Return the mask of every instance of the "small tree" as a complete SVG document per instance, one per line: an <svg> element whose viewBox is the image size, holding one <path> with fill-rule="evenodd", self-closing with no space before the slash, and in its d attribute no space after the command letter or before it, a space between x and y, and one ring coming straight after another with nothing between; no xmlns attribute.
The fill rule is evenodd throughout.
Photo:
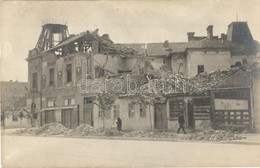
<svg viewBox="0 0 260 168"><path fill-rule="evenodd" d="M24 96L22 97L13 97L6 99L2 101L1 102L1 121L3 124L4 129L5 127L5 121L4 121L6 117L19 117L21 119L26 118L30 118L31 115L30 114L28 110L26 110L26 97Z"/></svg>

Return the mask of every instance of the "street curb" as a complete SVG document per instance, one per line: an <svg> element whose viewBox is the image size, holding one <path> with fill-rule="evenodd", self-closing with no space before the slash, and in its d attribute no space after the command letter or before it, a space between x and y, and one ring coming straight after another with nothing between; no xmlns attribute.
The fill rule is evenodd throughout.
<svg viewBox="0 0 260 168"><path fill-rule="evenodd" d="M65 138L84 139L88 139L113 140L123 140L142 141L157 141L172 142L176 142L195 143L203 143L222 144L226 144L243 145L260 145L260 142L256 141L245 141L245 139L241 140L220 141L199 141L183 140L179 140L164 138L146 138L128 137L117 137L99 136L72 136L56 135L42 136L22 135L4 135L7 136L18 136L37 137L41 137L60 138Z"/></svg>

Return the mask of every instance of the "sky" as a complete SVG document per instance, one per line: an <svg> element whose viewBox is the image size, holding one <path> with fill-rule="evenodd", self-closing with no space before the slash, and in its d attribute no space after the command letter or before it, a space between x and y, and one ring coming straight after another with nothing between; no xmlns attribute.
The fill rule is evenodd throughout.
<svg viewBox="0 0 260 168"><path fill-rule="evenodd" d="M134 43L163 42L168 39L171 42L183 42L187 41L187 32L195 32L195 35L206 36L206 27L209 25L214 25L214 35L219 35L227 32L227 28L230 23L236 21L247 21L254 39L260 42L260 13L259 9L260 5L260 0L252 0L248 1L242 0L183 0L161 1L153 1L146 0L142 1L0 1L0 81L17 80L23 82L28 80L28 64L26 60L29 51L35 47L41 31L41 26L47 23L58 23L67 25L70 34L77 34L87 30L92 30L99 29L99 34L109 34L111 39L116 43Z"/></svg>

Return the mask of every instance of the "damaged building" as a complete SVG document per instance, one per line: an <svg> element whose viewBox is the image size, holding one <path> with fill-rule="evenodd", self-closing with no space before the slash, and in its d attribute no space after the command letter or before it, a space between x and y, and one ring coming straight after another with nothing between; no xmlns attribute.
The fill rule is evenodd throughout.
<svg viewBox="0 0 260 168"><path fill-rule="evenodd" d="M85 123L97 128L104 126L104 118L95 102L95 93L79 92L77 84L83 79L87 79L91 81L96 79L117 78L125 78L126 74L134 75L138 78L146 74L157 74L161 76L167 77L167 74L178 74L188 77L193 77L199 74L208 73L232 67L239 67L249 65L256 62L259 51L259 43L254 40L246 22L232 22L228 27L227 34L221 34L221 38L213 34L213 25L207 27L206 36L195 36L194 32L187 33L188 37L188 42L173 43L166 40L164 43L130 43L115 44L110 38L108 34L98 35L98 29L94 31L87 31L77 35L69 35L67 25L53 24L47 24L42 27L42 31L35 48L29 52L28 60L29 78L29 91L27 103L33 113L37 113L37 118L36 122L41 125L52 122L60 122L68 128L75 128L80 124ZM173 129L177 122L177 116L180 112L184 113L187 121L187 127L194 127L193 120L207 120L215 122L217 114L215 114L218 109L212 109L213 105L217 103L214 98L217 94L213 88L208 87L205 94L188 94L184 95L172 94L167 95L167 100L163 103L157 103L152 106L144 106L140 103L136 103L132 98L118 98L110 109L109 113L105 118L106 128L113 128L114 120L120 116L123 120L123 129L151 129L151 127L157 129ZM245 115L253 115L253 104L254 98L249 98L252 94L242 97L250 103L251 112ZM244 86L253 92L251 83ZM253 126L252 118L250 118L249 127ZM227 98L234 99L238 98L235 96ZM228 86L233 88L236 86Z"/></svg>
<svg viewBox="0 0 260 168"><path fill-rule="evenodd" d="M131 71L139 72L141 65L136 67L136 69L129 69L125 62L126 57L137 55L135 51L129 48L113 43L107 34L101 35L103 36L98 35L98 29L92 32L88 31L82 33L78 35L69 35L67 26L58 24L47 24L42 27L42 31L38 40L36 47L30 51L27 59L29 72L29 83L28 106L31 107L33 113L37 113L37 122L41 125L53 122L60 122L64 125L70 128L75 128L81 123L85 123L97 127L94 121L96 121L100 118L99 114L92 111L98 111L97 107L93 105L93 97L95 94L80 92L78 90L77 84L79 80L85 79L92 80L99 78L104 78L111 75L111 76Z"/></svg>

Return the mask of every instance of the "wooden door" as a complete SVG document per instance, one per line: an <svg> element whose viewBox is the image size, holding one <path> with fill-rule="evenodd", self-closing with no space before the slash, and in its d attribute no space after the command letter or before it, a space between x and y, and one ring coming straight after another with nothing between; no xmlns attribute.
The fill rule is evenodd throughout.
<svg viewBox="0 0 260 168"><path fill-rule="evenodd" d="M167 122L166 109L165 104L157 103L156 105L155 103L154 120L154 128L157 129L163 130L167 129Z"/></svg>
<svg viewBox="0 0 260 168"><path fill-rule="evenodd" d="M53 110L46 110L45 113L45 124L46 124L50 123L55 122L55 111Z"/></svg>
<svg viewBox="0 0 260 168"><path fill-rule="evenodd" d="M71 115L72 109L63 109L62 112L62 123L65 127L70 128L71 128Z"/></svg>

